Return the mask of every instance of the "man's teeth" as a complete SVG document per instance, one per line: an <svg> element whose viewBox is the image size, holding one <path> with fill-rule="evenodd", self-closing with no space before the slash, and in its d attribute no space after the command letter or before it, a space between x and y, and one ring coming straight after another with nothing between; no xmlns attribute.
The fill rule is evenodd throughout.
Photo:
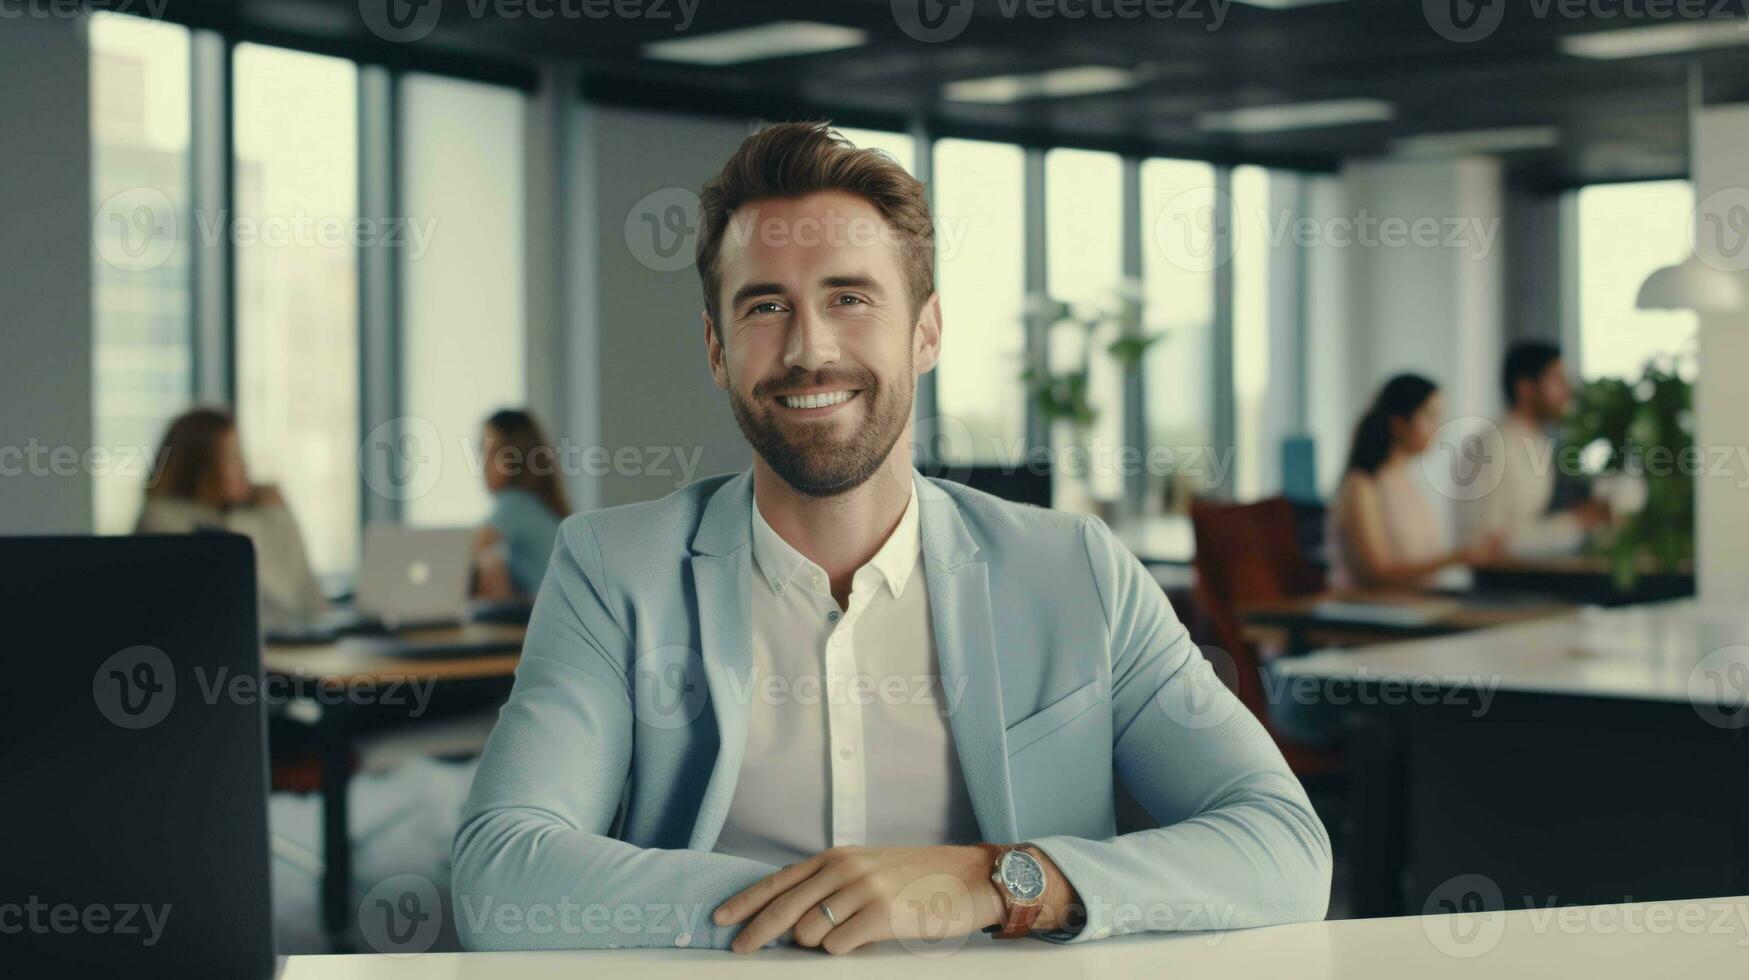
<svg viewBox="0 0 1749 980"><path fill-rule="evenodd" d="M816 408L834 405L847 401L855 393L847 390L833 392L795 396L779 396L779 401L787 407L794 408Z"/></svg>

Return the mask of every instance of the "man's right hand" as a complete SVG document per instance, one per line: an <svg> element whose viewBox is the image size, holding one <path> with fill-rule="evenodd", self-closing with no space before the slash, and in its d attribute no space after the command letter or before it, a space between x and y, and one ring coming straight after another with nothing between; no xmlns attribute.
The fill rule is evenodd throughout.
<svg viewBox="0 0 1749 980"><path fill-rule="evenodd" d="M1576 505L1572 511L1584 529L1590 531L1609 523L1612 517L1612 512L1608 502L1599 498L1590 498Z"/></svg>

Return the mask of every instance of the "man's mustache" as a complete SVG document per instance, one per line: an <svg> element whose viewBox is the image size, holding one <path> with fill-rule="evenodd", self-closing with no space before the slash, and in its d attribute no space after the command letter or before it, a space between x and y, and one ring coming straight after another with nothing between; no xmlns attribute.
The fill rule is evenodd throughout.
<svg viewBox="0 0 1749 980"><path fill-rule="evenodd" d="M767 379L756 384L753 390L754 397L772 397L789 393L802 388L839 387L869 390L879 388L879 381L868 371L818 371L812 372L796 369L780 378Z"/></svg>

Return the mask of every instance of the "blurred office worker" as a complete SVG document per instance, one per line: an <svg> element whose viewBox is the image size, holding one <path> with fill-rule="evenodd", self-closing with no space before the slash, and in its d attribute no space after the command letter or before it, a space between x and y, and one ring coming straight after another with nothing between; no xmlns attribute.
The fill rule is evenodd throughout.
<svg viewBox="0 0 1749 980"><path fill-rule="evenodd" d="M561 522L571 511L558 468L557 453L538 423L525 410L505 409L494 413L483 423L482 446L484 480L492 496L492 510L474 538L475 593L486 599L508 599L536 593L550 560Z"/></svg>
<svg viewBox="0 0 1749 980"><path fill-rule="evenodd" d="M1073 942L1150 929L1207 928L1189 909L1219 909L1234 928L1324 917L1332 865L1328 835L1269 735L1214 674L1152 577L1097 518L1019 505L917 472L911 462L915 381L938 363L944 316L933 282L934 232L922 185L883 154L855 148L821 123L773 125L748 138L702 191L696 264L704 286L703 342L713 377L755 454L749 471L699 480L661 499L579 514L564 522L545 588L536 601L513 691L482 757L454 844L454 907L463 942L474 949L604 946L699 946L750 952L784 938L839 954L872 942L989 933ZM518 912L579 906L640 912L594 919L595 928L522 929ZM1121 778L1159 826L1118 836L1115 829L1113 778Z"/></svg>
<svg viewBox="0 0 1749 980"><path fill-rule="evenodd" d="M251 484L233 417L224 409L203 407L186 412L170 423L157 456L135 530L139 534L190 533L208 529L244 534L253 541L264 618L271 620L300 617L321 611L328 605L308 560L302 536L294 516L276 486Z"/></svg>
<svg viewBox="0 0 1749 980"><path fill-rule="evenodd" d="M1512 346L1505 359L1501 382L1508 410L1504 418L1480 434L1472 477L1477 494L1457 502L1459 528L1464 540L1475 541L1492 534L1503 535L1506 552L1520 558L1550 557L1578 552L1590 531L1611 519L1607 503L1593 497L1565 510L1550 512L1558 475L1553 430L1566 415L1574 394L1557 346L1540 342L1525 342Z"/></svg>
<svg viewBox="0 0 1749 980"><path fill-rule="evenodd" d="M1333 588L1416 589L1430 586L1438 572L1455 565L1482 563L1499 556L1499 536L1481 535L1474 544L1455 549L1449 544L1449 536L1412 470L1444 420L1443 398L1435 383L1417 374L1396 375L1382 387L1356 427L1344 475L1329 513L1327 533Z"/></svg>

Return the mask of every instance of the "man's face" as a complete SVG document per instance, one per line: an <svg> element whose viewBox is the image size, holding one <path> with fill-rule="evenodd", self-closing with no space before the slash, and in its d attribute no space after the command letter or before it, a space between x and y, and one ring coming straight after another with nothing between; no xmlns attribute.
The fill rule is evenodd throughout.
<svg viewBox="0 0 1749 980"><path fill-rule="evenodd" d="M1558 359L1550 363L1536 382L1533 399L1539 417L1548 422L1558 421L1566 417L1573 395L1573 390L1562 361Z"/></svg>
<svg viewBox="0 0 1749 980"><path fill-rule="evenodd" d="M895 234L871 203L850 194L826 192L800 198L757 201L739 208L732 217L719 252L718 323L705 316L706 349L716 383L729 393L733 413L747 440L775 473L796 490L814 496L833 496L859 486L878 470L909 428L917 374L933 369L939 349L939 308L933 295L915 310Z"/></svg>

